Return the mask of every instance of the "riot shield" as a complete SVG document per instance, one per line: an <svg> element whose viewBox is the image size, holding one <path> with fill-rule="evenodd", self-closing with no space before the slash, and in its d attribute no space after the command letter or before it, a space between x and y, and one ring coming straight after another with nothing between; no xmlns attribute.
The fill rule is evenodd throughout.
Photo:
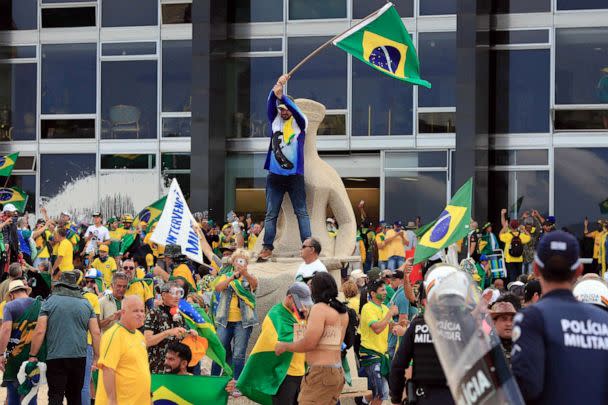
<svg viewBox="0 0 608 405"><path fill-rule="evenodd" d="M434 344L452 394L457 404L462 405L500 404L523 405L524 401L502 350L500 341L493 329L493 324L487 308L481 299L479 290L469 275L462 271L458 271L443 278L428 292L427 305L424 316L429 327Z"/></svg>

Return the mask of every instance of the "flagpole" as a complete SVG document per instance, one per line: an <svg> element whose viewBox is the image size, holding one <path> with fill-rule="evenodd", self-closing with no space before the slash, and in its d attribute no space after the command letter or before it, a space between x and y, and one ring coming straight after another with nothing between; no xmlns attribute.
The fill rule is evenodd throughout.
<svg viewBox="0 0 608 405"><path fill-rule="evenodd" d="M3 188L6 188L8 183L10 179L10 175L8 176L7 177L7 178L4 184Z"/></svg>
<svg viewBox="0 0 608 405"><path fill-rule="evenodd" d="M340 33L333 37L317 48L303 59L294 67L289 71L288 76L291 78L296 71L303 65L327 47L336 39L342 35L346 32L353 29L366 22L370 18L376 15L382 8L380 8L362 19L361 21L344 31Z"/></svg>

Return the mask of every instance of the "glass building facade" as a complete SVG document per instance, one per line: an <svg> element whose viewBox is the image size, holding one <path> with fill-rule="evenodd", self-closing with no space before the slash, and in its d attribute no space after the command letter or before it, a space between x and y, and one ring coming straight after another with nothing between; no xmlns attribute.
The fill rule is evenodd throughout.
<svg viewBox="0 0 608 405"><path fill-rule="evenodd" d="M107 213L118 205L136 211L162 194L172 177L177 177L187 196L200 185L191 180L190 158L197 134L192 124L193 95L198 92L213 100L214 92L193 86L193 35L193 11L201 0L121 0L0 0L0 152L22 152L10 184L19 185L30 194L30 211L45 203L53 214L65 209L84 214L101 207ZM489 38L488 113L489 152L487 158L489 219L496 221L500 208L520 205L522 211L534 208L557 217L559 225L580 231L584 217L600 216L599 204L608 198L604 166L608 166L608 0L493 0L491 7ZM289 83L286 92L297 98L310 98L325 104L328 113L319 130L318 147L321 156L334 166L343 179L353 205L366 199L371 218L409 221L420 215L424 223L437 215L453 190L454 155L457 142L458 70L461 49L457 46L459 10L457 0L400 0L394 3L419 53L421 76L434 85L430 90L396 81L375 71L335 47L328 48L301 68ZM223 161L224 188L211 191L225 209L263 215L265 175L263 164L267 145L266 98L276 78L329 38L340 33L385 3L377 0L229 0L223 17L228 37L223 51L226 59L220 90L222 94L222 126L213 130L224 139Z"/></svg>

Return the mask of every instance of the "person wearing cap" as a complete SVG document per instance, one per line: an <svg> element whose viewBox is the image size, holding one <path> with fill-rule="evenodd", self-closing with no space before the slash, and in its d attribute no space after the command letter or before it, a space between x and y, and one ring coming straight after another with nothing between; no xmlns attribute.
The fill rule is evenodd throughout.
<svg viewBox="0 0 608 405"><path fill-rule="evenodd" d="M86 242L85 253L90 256L90 261L92 258L97 252L99 246L104 245L109 247L110 243L110 235L108 230L103 224L103 218L101 212L93 212L93 219L94 223L88 227L85 233L85 238Z"/></svg>
<svg viewBox="0 0 608 405"><path fill-rule="evenodd" d="M501 214L503 226L500 232L499 239L505 244L504 255L504 260L508 278L509 281L515 281L520 274L522 274L523 264L523 245L531 242L531 236L524 230L520 230L519 222L515 219L512 219L508 224L506 218L507 210L502 208Z"/></svg>
<svg viewBox="0 0 608 405"><path fill-rule="evenodd" d="M378 266L382 271L388 268L389 251L387 248L386 233L391 227L385 222L380 220L380 231L376 233L375 238L375 242L378 254Z"/></svg>
<svg viewBox="0 0 608 405"><path fill-rule="evenodd" d="M489 255L494 253L496 250L500 249L499 243L497 238L493 231L493 227L491 222L488 222L483 225L482 229L482 233L480 242L480 248L481 254Z"/></svg>
<svg viewBox="0 0 608 405"><path fill-rule="evenodd" d="M117 270L117 265L115 259L109 255L109 246L104 244L99 245L98 252L98 257L93 260L91 266L102 273L105 285L110 285L112 280L112 276Z"/></svg>
<svg viewBox="0 0 608 405"><path fill-rule="evenodd" d="M21 404L21 398L17 390L19 386L17 374L22 363L27 360L32 336L41 307L41 301L29 297L29 287L21 280L11 280L8 288L6 300L3 310L3 319L0 331L0 353L7 353L7 356L0 356L0 369L3 373L3 386L7 386L7 395L8 405L16 405ZM30 403L37 403L35 396Z"/></svg>
<svg viewBox="0 0 608 405"><path fill-rule="evenodd" d="M38 253L34 262L34 267L38 267L41 262L50 262L50 258L52 250L52 246L50 242L52 238L52 233L49 229L51 224L44 219L41 218L37 220L35 230L32 235L33 240L34 239Z"/></svg>
<svg viewBox="0 0 608 405"><path fill-rule="evenodd" d="M508 362L510 363L512 342L513 319L516 312L515 307L510 302L502 301L496 301L490 308L490 315L493 321L497 336L500 338L502 350Z"/></svg>
<svg viewBox="0 0 608 405"><path fill-rule="evenodd" d="M69 404L76 404L81 403L83 385L85 378L87 359L87 332L91 332L93 355L91 364L95 364L99 354L100 331L97 317L89 301L83 298L78 282L83 275L79 270L61 272L58 280L53 282L52 294L42 305L33 337L29 353L29 361L36 364L43 341L46 341L47 355L46 359L47 369L48 395L49 404L62 404L65 396Z"/></svg>
<svg viewBox="0 0 608 405"><path fill-rule="evenodd" d="M525 308L536 303L541 298L542 294L542 289L539 280L529 280L524 287L524 302L522 306Z"/></svg>
<svg viewBox="0 0 608 405"><path fill-rule="evenodd" d="M387 267L390 270L396 270L404 264L405 260L405 247L410 244L403 227L402 221L398 220L394 222L392 229L388 230L385 241L388 255L389 257Z"/></svg>
<svg viewBox="0 0 608 405"><path fill-rule="evenodd" d="M237 387L244 395L256 397L260 395L270 396L274 405L298 405L298 397L302 380L306 369L306 355L302 352L295 352L270 360L253 356L256 352L265 351L267 347L275 347L278 342L293 342L297 333L302 333L305 328L309 312L313 305L310 288L304 282L295 282L288 289L285 297L282 302L274 305L268 312L262 323L261 331L250 357L237 381ZM260 372L267 369L267 373ZM262 386L261 381L265 381Z"/></svg>
<svg viewBox="0 0 608 405"><path fill-rule="evenodd" d="M9 203L10 204L4 204L2 211L2 223L0 224L0 228L2 232L2 237L4 245L2 251L6 251L6 258L2 260L8 260L8 263L16 261L19 253L19 242L17 222L18 218L18 212L15 206Z"/></svg>
<svg viewBox="0 0 608 405"><path fill-rule="evenodd" d="M122 236L121 231L119 228L119 221L117 217L112 217L107 220L107 226L110 239L109 250L109 254L111 257L115 257L119 256L120 252L120 248L121 240Z"/></svg>
<svg viewBox="0 0 608 405"><path fill-rule="evenodd" d="M264 227L265 231L263 245L263 249L258 256L259 261L269 260L274 248L273 244L276 233L276 225L279 213L285 193L288 193L297 219L302 242L311 236L310 222L306 204L306 193L304 179L304 147L306 131L308 123L307 118L292 99L284 93L284 87L289 79L289 75L281 75L270 93L267 102L267 111L271 132L271 136L264 168L268 173L266 184L266 213Z"/></svg>
<svg viewBox="0 0 608 405"><path fill-rule="evenodd" d="M405 227L406 232L406 236L409 242L406 249L406 253L410 250L415 249L418 243L418 238L415 232L414 231L419 228L418 227L415 222L416 221L409 221Z"/></svg>
<svg viewBox="0 0 608 405"><path fill-rule="evenodd" d="M485 254L481 254L478 261L476 261L475 265L477 270L477 274L479 277L479 285L482 290L486 288L490 283L491 277L492 277L490 265L488 258Z"/></svg>
<svg viewBox="0 0 608 405"><path fill-rule="evenodd" d="M152 309L154 305L154 295L153 288L144 278L146 273L140 268L136 267L135 262L131 259L127 259L122 261L122 270L128 278L128 285L124 296L137 295L142 300L148 309Z"/></svg>
<svg viewBox="0 0 608 405"><path fill-rule="evenodd" d="M302 244L300 254L303 261L305 261L300 264L294 280L298 281L308 282L317 272L327 272L327 268L321 261L319 258L321 251L321 244L319 240L315 238L307 238Z"/></svg>
<svg viewBox="0 0 608 405"><path fill-rule="evenodd" d="M534 271L539 278L543 295L537 303L526 308L514 317L515 325L512 333L513 345L511 361L513 371L524 399L527 403L550 404L564 403L598 404L608 402L608 387L596 382L608 380L608 313L594 306L577 301L572 292L572 285L583 269L579 256L579 244L575 237L562 231L554 231L541 237L536 253Z"/></svg>

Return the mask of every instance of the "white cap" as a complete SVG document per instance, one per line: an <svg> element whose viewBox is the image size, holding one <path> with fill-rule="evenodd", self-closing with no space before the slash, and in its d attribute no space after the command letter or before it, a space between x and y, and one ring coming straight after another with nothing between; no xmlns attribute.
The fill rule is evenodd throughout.
<svg viewBox="0 0 608 405"><path fill-rule="evenodd" d="M71 214L69 212L65 211L64 211L60 213L62 214L61 215L67 216L67 217L71 218Z"/></svg>
<svg viewBox="0 0 608 405"><path fill-rule="evenodd" d="M357 270L352 271L350 275L354 280L358 280L356 279L367 277L367 275L361 270L357 269Z"/></svg>
<svg viewBox="0 0 608 405"><path fill-rule="evenodd" d="M16 207L12 204L8 203L10 204L5 204L3 208L2 212L15 212L17 211Z"/></svg>
<svg viewBox="0 0 608 405"><path fill-rule="evenodd" d="M573 290L573 294L578 301L593 304L608 309L608 284L600 278L589 278L583 279L576 283Z"/></svg>

